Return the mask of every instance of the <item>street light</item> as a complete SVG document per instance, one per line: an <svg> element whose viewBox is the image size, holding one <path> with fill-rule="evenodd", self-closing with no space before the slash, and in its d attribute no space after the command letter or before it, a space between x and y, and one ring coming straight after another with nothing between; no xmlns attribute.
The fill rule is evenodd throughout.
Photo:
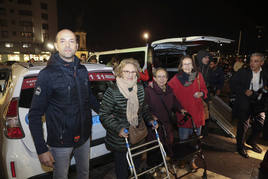
<svg viewBox="0 0 268 179"><path fill-rule="evenodd" d="M50 50L54 50L54 45L50 43L48 43L47 46Z"/></svg>
<svg viewBox="0 0 268 179"><path fill-rule="evenodd" d="M149 35L148 31L147 33L146 31L144 34L143 32L143 37L146 41L146 43L148 43Z"/></svg>

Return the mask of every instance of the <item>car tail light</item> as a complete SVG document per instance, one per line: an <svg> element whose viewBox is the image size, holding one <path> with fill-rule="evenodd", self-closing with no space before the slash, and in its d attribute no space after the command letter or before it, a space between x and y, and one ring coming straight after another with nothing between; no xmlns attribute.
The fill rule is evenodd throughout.
<svg viewBox="0 0 268 179"><path fill-rule="evenodd" d="M10 168L12 176L12 178L16 178L15 164L14 160L13 162L12 160L10 163Z"/></svg>
<svg viewBox="0 0 268 179"><path fill-rule="evenodd" d="M20 139L24 137L24 134L21 125L19 121L18 114L18 100L17 98L13 98L10 103L8 107L7 114L6 112L5 129L5 134L8 138L15 139Z"/></svg>

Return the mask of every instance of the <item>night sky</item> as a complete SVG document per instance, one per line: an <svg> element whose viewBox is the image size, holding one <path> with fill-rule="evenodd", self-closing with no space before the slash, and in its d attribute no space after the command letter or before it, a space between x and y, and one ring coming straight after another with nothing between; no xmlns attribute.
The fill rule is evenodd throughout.
<svg viewBox="0 0 268 179"><path fill-rule="evenodd" d="M242 33L241 46L241 51L245 53L256 50L261 51L268 48L267 39L267 8L262 1L255 0L250 2L240 1L228 1L216 0L212 1L176 0L155 1L147 0L142 1L116 0L105 1L99 0L90 0L86 1L78 0L74 1L64 0L58 0L58 21L59 29L68 28L77 31L81 30L87 32L87 45L89 50L94 51L98 51L142 46L146 43L142 37L142 33L148 31L151 35L150 40L152 41L167 38L200 35L209 35L233 39L235 42L234 47L238 42L240 29ZM261 38L256 38L259 34Z"/></svg>

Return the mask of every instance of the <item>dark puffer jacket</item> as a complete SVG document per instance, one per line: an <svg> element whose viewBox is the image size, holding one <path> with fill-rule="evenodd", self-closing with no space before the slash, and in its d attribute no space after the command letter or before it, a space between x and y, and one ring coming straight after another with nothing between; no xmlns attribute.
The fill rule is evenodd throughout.
<svg viewBox="0 0 268 179"><path fill-rule="evenodd" d="M89 137L91 132L91 125L92 121L91 116L91 108L98 112L99 105L96 99L91 92L90 84L88 76L88 72L85 66L81 65L79 59L75 57L74 62L68 63L61 59L58 53L52 55L46 68L43 69L39 74L36 83L31 108L29 112L29 127L34 140L35 145L38 155L48 151L43 134L41 117L45 114L47 129L47 144L54 147L71 147L83 144ZM80 136L79 142L74 142L74 136Z"/></svg>
<svg viewBox="0 0 268 179"><path fill-rule="evenodd" d="M125 139L119 136L119 133L122 128L129 128L130 124L127 120L126 114L127 100L121 93L116 84L114 87L109 87L106 91L103 98L100 109L100 120L102 124L106 130L106 134L105 143L108 150L113 151L126 151L127 149L125 143ZM144 102L145 95L143 86L140 84L138 84L137 94L139 102L139 122L143 118L146 124L149 120L153 120L151 115L149 112L148 107Z"/></svg>

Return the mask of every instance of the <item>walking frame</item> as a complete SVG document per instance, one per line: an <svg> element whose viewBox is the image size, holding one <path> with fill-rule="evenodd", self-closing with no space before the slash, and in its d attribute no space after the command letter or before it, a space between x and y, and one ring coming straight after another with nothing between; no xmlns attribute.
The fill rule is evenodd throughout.
<svg viewBox="0 0 268 179"><path fill-rule="evenodd" d="M157 139L134 147L130 147L128 140L128 138L125 138L127 150L126 156L129 166L131 174L130 178L132 179L133 178L137 179L138 177L151 172L160 167L163 166L165 167L166 176L162 179L170 179L169 172L167 164L165 157L166 157L166 153L162 144L160 140L159 135L157 129L154 129L156 138ZM162 156L163 162L160 163L153 167L141 172L142 173L137 173L133 160L133 157L137 156L157 148L159 148ZM147 146L151 146L149 148L139 151L135 153L134 150L141 149ZM128 131L129 130L125 129L125 133L128 133ZM158 124L157 123L155 120L154 125L154 126ZM150 145L155 144L152 146Z"/></svg>
<svg viewBox="0 0 268 179"><path fill-rule="evenodd" d="M178 160L184 160L192 156L196 156L198 157L202 160L204 167L204 171L202 177L202 179L207 179L207 167L202 149L201 148L201 139L203 138L202 136L198 136L197 133L196 125L195 125L191 115L188 113L186 113L184 118L184 122L185 122L190 119L193 127L193 135L191 138L183 140L176 142L179 146L182 145L187 144L196 143L196 147L194 151L192 152L193 153L187 154L181 158L177 159ZM173 164L173 168L174 172L170 172L175 178L176 179L183 178L183 177L195 172L199 169L201 168L199 167L193 170L187 172L180 176L177 176L176 168L175 168Z"/></svg>

